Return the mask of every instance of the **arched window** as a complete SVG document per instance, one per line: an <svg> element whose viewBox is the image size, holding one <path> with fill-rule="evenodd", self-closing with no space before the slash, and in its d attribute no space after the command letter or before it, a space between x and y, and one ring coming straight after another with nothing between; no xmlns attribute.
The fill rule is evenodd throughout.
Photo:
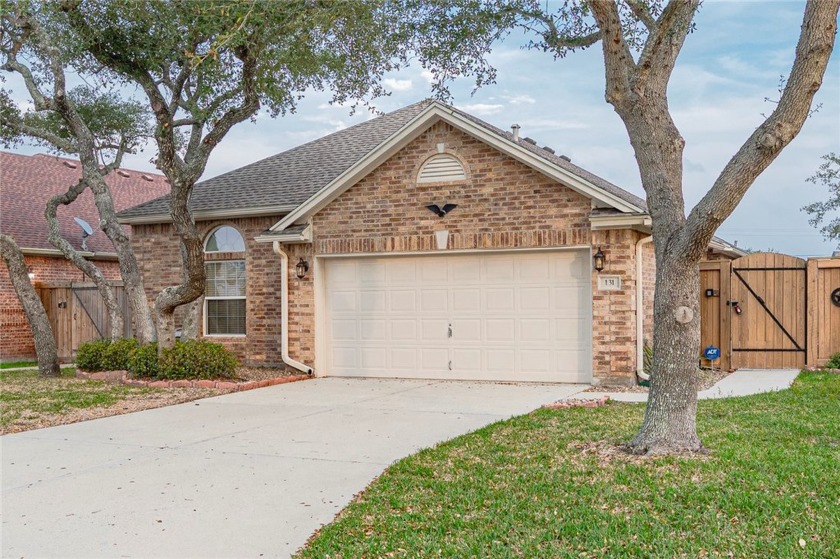
<svg viewBox="0 0 840 559"><path fill-rule="evenodd" d="M246 285L245 246L244 239L234 227L223 226L214 230L208 237L205 243L205 254L206 284L204 309L205 323L204 334L212 336L229 336L246 335ZM221 252L227 256L237 256L241 255L241 259L217 259Z"/></svg>
<svg viewBox="0 0 840 559"><path fill-rule="evenodd" d="M419 171L417 181L418 183L437 182L466 180L466 174L461 162L453 156L448 154L439 154L432 157L425 162Z"/></svg>

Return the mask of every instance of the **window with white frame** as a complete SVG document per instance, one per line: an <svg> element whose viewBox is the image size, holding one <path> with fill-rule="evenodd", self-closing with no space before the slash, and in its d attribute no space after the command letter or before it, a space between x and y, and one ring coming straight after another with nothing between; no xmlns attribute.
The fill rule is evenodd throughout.
<svg viewBox="0 0 840 559"><path fill-rule="evenodd" d="M206 263L206 283L204 311L205 321L205 335L218 336L243 335L246 333L246 269L244 257L245 247L243 238L235 228L223 225L212 232L205 244ZM235 257L230 259L216 260L217 257ZM241 259L234 258L241 255Z"/></svg>

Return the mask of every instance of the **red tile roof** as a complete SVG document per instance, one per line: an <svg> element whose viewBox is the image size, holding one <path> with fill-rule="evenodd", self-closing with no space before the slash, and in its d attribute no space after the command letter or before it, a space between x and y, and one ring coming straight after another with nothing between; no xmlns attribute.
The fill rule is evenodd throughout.
<svg viewBox="0 0 840 559"><path fill-rule="evenodd" d="M57 194L63 193L81 177L80 161L46 154L24 155L0 151L0 230L14 238L21 248L54 249L48 240L48 229L44 213L48 199ZM111 189L116 210L120 211L169 193L170 188L162 174L124 169L118 169L105 178ZM58 215L62 236L77 249L81 248L81 228L74 222L73 217L80 217L90 224L95 233L87 239L88 251L114 253L114 246L99 227L99 217L90 191L86 190L71 205L58 207Z"/></svg>

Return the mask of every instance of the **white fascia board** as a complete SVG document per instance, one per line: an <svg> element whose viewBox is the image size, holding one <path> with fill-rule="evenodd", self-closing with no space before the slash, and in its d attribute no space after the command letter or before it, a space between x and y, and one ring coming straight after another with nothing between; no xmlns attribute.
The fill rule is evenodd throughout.
<svg viewBox="0 0 840 559"><path fill-rule="evenodd" d="M30 248L21 248L22 254L27 255L36 256L59 257L64 258L63 253L56 249ZM98 260L118 260L118 254L111 252L103 252L77 251L78 254L86 258Z"/></svg>
<svg viewBox="0 0 840 559"><path fill-rule="evenodd" d="M254 238L255 241L259 243L264 243L277 242L285 244L305 244L312 243L313 238L312 225L310 222L305 229L298 233L288 234L261 235Z"/></svg>
<svg viewBox="0 0 840 559"><path fill-rule="evenodd" d="M598 216L592 216L589 218L592 230L617 229L624 229L628 228L648 231L652 224L651 216L644 214L636 214L634 215L620 215Z"/></svg>
<svg viewBox="0 0 840 559"><path fill-rule="evenodd" d="M268 206L247 208L199 211L193 212L193 219L196 221L202 221L216 219L225 219L266 216L282 214L286 214L298 207L297 206L287 205L282 206ZM118 218L118 223L131 225L148 224L169 223L173 222L171 217L168 213L154 215L122 218Z"/></svg>
<svg viewBox="0 0 840 559"><path fill-rule="evenodd" d="M518 145L496 134L449 110L435 102L411 120L366 156L343 173L272 227L270 231L281 231L291 225L308 219L412 140L421 134L429 122L438 118L510 156L528 166L588 197L625 212L639 212L643 210L606 191Z"/></svg>

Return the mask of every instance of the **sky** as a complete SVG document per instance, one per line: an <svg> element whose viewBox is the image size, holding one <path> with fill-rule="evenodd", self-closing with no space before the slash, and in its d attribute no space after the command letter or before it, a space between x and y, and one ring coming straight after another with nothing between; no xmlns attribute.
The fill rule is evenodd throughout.
<svg viewBox="0 0 840 559"><path fill-rule="evenodd" d="M768 99L778 99L780 78L789 73L801 24L804 1L756 1L726 2L705 0L696 18L696 31L688 37L669 85L669 104L674 121L686 141L684 160L684 192L687 212L703 196L727 162L775 105ZM472 80L466 78L452 84L450 103L502 129L518 122L522 134L571 158L574 163L644 198L636 162L623 123L604 98L604 73L600 46L556 60L546 53L522 49L524 38L516 34L497 44L489 58L498 71L497 82L474 92ZM821 106L806 122L800 134L755 182L733 214L718 230L718 236L751 250L771 250L804 257L831 255L837 243L826 242L801 210L802 205L827 198L828 189L805 181L816 172L824 154L840 151L840 54L835 52L814 104ZM376 116L363 109L351 116L349 107L329 105L330 93L309 91L293 114L273 119L264 114L233 129L212 154L204 179L235 169ZM416 64L385 78L392 95L372 102L378 111L389 112L432 95L428 75ZM155 170L150 160L154 152L150 145L143 153L127 157L123 166L140 170ZM33 154L44 150L24 145L13 151ZM20 95L24 89L10 80L6 85Z"/></svg>

